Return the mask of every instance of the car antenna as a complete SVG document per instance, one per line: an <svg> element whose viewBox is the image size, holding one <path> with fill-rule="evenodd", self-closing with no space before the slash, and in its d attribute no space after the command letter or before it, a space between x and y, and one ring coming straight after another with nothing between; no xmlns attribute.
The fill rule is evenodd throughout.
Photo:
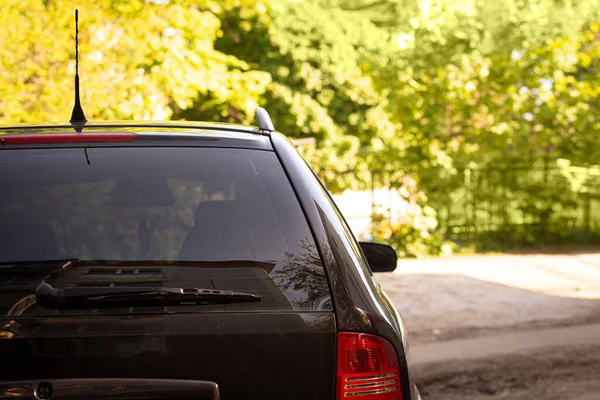
<svg viewBox="0 0 600 400"><path fill-rule="evenodd" d="M78 9L75 10L76 34L76 63L75 86L75 102L72 113L70 121L76 132L81 132L83 129L83 127L87 122L85 115L80 102L79 82L78 65Z"/></svg>

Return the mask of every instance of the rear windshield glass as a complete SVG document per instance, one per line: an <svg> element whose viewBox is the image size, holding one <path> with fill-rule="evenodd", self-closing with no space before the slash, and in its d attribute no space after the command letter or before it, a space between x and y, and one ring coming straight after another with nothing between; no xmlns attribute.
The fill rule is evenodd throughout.
<svg viewBox="0 0 600 400"><path fill-rule="evenodd" d="M260 301L251 302L175 304L164 305L131 303L132 307L95 307L92 312L101 313L238 311L331 310L331 302L322 264L297 199L275 154L267 151L215 148L81 148L0 150L0 186L4 190L0 200L0 313L12 315L48 315L83 312L82 307L67 310L41 307L35 300L36 288L44 280L56 288L116 288L147 287L198 288L240 292L261 295Z"/></svg>

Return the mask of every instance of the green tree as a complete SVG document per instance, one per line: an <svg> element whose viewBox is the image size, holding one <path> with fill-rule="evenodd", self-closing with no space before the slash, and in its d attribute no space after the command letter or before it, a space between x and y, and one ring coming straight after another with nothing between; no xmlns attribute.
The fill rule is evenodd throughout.
<svg viewBox="0 0 600 400"><path fill-rule="evenodd" d="M235 7L223 10L220 17L223 22L223 36L216 41L216 48L247 63L254 69L268 72L272 79L262 99L279 129L292 137L315 137L316 147L305 146L303 152L331 190L340 190L365 180L370 157L382 140L393 138L395 130L385 109L387 102L384 94L375 90L373 73L377 70L372 66L388 63L390 42L389 36L363 17L337 9L325 9L316 2L307 1L298 3L282 2L273 3L266 13Z"/></svg>
<svg viewBox="0 0 600 400"><path fill-rule="evenodd" d="M69 118L72 105L74 66L74 27L73 14L64 10L80 9L80 69L83 105L88 119L168 119L175 110L188 109L199 95L209 96L220 104L228 104L247 111L254 109L269 80L269 75L263 72L250 70L245 63L215 50L213 44L220 31L220 21L210 9L210 4L171 1L166 4L152 4L140 0L81 2L29 0L23 1L8 0L0 5L0 22L3 28L0 38L0 44L3 48L0 60L0 121L7 122L58 120L65 121Z"/></svg>

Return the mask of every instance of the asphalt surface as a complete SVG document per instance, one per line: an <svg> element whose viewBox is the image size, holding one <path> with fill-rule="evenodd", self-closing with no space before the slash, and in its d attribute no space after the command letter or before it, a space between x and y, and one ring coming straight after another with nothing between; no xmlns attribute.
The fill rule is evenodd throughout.
<svg viewBox="0 0 600 400"><path fill-rule="evenodd" d="M600 323L584 325L541 329L500 334L468 339L451 340L439 342L417 344L411 347L411 354L414 364L439 363L458 360L463 361L477 359L484 359L499 356L514 354L519 354L536 351L548 348L565 347L574 345L585 346L600 346Z"/></svg>
<svg viewBox="0 0 600 400"><path fill-rule="evenodd" d="M424 400L600 400L600 345L579 345L575 344L562 347L547 347L531 352L526 351L517 353L490 357L419 364L413 370L414 377Z"/></svg>
<svg viewBox="0 0 600 400"><path fill-rule="evenodd" d="M377 279L405 318L409 330L410 352L414 367L412 373L425 400L600 400L600 254L575 253L558 255L508 255L457 257L425 260L401 261L394 273L378 275Z"/></svg>

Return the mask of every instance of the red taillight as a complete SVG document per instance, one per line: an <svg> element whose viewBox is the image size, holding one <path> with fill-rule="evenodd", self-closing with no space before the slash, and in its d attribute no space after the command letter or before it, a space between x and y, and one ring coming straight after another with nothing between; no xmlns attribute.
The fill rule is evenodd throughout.
<svg viewBox="0 0 600 400"><path fill-rule="evenodd" d="M402 400L399 366L396 353L392 345L385 339L369 334L343 332L338 334L337 379L337 400L356 398L363 400Z"/></svg>
<svg viewBox="0 0 600 400"><path fill-rule="evenodd" d="M4 145L17 144L48 144L83 143L107 143L134 142L138 136L134 133L128 132L88 133L82 133L71 132L67 133L50 133L30 134L0 135L0 144Z"/></svg>

